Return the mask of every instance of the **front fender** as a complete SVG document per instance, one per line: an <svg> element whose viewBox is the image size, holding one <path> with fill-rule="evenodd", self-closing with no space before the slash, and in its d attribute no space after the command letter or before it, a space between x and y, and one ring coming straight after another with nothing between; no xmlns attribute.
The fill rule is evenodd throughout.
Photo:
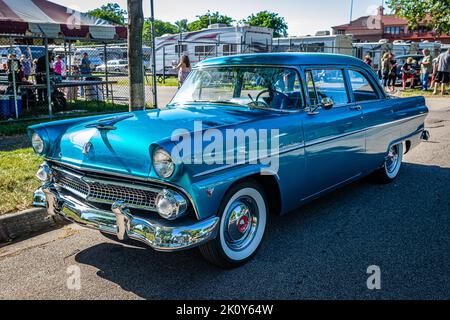
<svg viewBox="0 0 450 320"><path fill-rule="evenodd" d="M225 194L230 188L234 184L239 181L253 176L260 175L262 171L265 174L274 176L278 184L279 182L279 178L278 174L265 165L238 165L233 167L212 173L206 174L199 179L197 176L197 181L191 184L189 192L196 207L200 219L204 219L214 215L219 215L218 211L223 198Z"/></svg>

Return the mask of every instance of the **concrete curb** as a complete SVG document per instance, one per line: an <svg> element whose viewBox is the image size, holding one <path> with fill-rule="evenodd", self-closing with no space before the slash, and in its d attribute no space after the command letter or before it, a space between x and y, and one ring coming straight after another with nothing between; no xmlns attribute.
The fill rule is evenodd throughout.
<svg viewBox="0 0 450 320"><path fill-rule="evenodd" d="M32 208L20 212L2 215L0 217L0 243L11 241L20 237L26 236L49 228L64 224L63 220L58 217L49 216L45 208Z"/></svg>

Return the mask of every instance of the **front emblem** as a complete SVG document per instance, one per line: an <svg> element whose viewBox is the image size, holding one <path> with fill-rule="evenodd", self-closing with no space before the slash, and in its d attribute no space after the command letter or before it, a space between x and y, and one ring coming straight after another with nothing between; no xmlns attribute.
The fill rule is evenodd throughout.
<svg viewBox="0 0 450 320"><path fill-rule="evenodd" d="M90 142L88 142L83 146L82 153L85 155L89 154L90 151L92 147L92 143Z"/></svg>

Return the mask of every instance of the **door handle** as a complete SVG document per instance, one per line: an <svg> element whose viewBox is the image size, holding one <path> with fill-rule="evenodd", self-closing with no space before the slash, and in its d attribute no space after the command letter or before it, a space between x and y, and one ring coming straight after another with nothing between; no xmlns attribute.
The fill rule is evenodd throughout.
<svg viewBox="0 0 450 320"><path fill-rule="evenodd" d="M353 105L355 106L350 106L350 110L355 111L361 111L362 109L363 108L359 105Z"/></svg>

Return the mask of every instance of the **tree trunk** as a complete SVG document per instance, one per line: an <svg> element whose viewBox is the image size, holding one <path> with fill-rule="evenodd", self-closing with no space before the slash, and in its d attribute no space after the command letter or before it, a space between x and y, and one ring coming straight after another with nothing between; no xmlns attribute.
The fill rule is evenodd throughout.
<svg viewBox="0 0 450 320"><path fill-rule="evenodd" d="M129 107L130 111L134 109L143 109L145 105L144 71L143 65L142 36L144 20L142 0L127 0L128 4L128 53L129 75Z"/></svg>

